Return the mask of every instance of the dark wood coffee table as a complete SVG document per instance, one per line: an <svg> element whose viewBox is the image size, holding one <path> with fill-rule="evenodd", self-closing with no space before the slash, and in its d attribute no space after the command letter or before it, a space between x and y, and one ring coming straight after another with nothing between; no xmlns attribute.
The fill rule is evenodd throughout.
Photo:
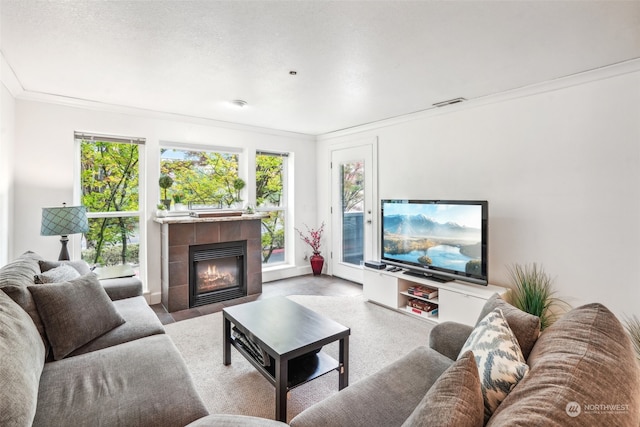
<svg viewBox="0 0 640 427"><path fill-rule="evenodd" d="M339 390L348 386L349 337L350 329L332 320L283 297L275 297L229 307L223 309L223 332L224 340L223 363L228 366L231 362L231 346L233 346L268 380L275 386L276 398L275 419L286 422L287 411L286 404L288 391L311 380L335 370L339 373ZM264 366L233 338L231 332L232 324L273 358L269 366ZM325 345L339 340L339 361L318 350Z"/></svg>

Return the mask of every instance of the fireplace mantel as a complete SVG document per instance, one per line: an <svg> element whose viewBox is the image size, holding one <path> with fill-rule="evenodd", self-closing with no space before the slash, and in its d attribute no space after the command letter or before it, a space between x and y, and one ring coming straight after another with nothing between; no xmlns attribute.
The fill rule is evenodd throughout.
<svg viewBox="0 0 640 427"><path fill-rule="evenodd" d="M254 214L245 214L234 216L208 217L192 217L186 214L182 216L160 217L154 218L154 222L161 224L175 224L190 223L213 222L243 221L259 219L268 217L268 214L260 213Z"/></svg>
<svg viewBox="0 0 640 427"><path fill-rule="evenodd" d="M173 312L189 308L189 246L227 242L246 241L247 247L247 266L246 287L248 296L262 293L261 221L267 215L262 213L223 217L215 217L201 218L186 216L158 217L153 220L161 225L161 275L162 303L169 312Z"/></svg>

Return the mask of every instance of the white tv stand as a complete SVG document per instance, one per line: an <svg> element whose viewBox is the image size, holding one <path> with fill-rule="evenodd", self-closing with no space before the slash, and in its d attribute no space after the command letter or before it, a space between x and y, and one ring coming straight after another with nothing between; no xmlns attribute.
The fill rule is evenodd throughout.
<svg viewBox="0 0 640 427"><path fill-rule="evenodd" d="M507 292L506 288L493 285L484 286L457 281L442 283L428 279L405 274L401 271L395 272L364 267L364 274L363 293L365 298L370 301L420 318L435 322L453 321L474 326L486 301L496 293L502 295ZM437 315L434 316L422 311L413 309L407 306L407 301L411 298L418 298L438 305ZM421 285L438 290L438 297L432 300L413 296L406 291L414 285Z"/></svg>

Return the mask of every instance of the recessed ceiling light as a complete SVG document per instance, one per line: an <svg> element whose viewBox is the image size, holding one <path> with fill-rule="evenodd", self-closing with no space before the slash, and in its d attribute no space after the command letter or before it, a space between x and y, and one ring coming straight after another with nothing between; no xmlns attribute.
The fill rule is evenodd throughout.
<svg viewBox="0 0 640 427"><path fill-rule="evenodd" d="M249 104L246 101L242 100L234 100L230 102L235 106L239 108L244 108L244 107Z"/></svg>

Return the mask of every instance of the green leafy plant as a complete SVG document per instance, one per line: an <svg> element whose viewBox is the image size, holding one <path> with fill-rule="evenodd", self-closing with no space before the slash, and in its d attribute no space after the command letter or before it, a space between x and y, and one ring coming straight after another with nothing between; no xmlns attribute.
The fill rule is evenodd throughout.
<svg viewBox="0 0 640 427"><path fill-rule="evenodd" d="M167 210L166 206L162 203L158 204L157 205L157 209L160 210Z"/></svg>
<svg viewBox="0 0 640 427"><path fill-rule="evenodd" d="M171 187L173 184L174 180L168 175L162 174L159 178L159 185L163 190L163 199L167 200L167 189Z"/></svg>
<svg viewBox="0 0 640 427"><path fill-rule="evenodd" d="M630 317L625 317L624 322L624 326L629 334L636 353L636 357L640 363L640 320L634 315Z"/></svg>
<svg viewBox="0 0 640 427"><path fill-rule="evenodd" d="M543 268L535 263L527 265L515 264L509 267L510 277L513 285L509 297L510 303L521 310L539 317L541 324L541 331L550 326L557 318L557 310L562 306L568 305L563 301L555 296L555 292L552 287L553 281Z"/></svg>

